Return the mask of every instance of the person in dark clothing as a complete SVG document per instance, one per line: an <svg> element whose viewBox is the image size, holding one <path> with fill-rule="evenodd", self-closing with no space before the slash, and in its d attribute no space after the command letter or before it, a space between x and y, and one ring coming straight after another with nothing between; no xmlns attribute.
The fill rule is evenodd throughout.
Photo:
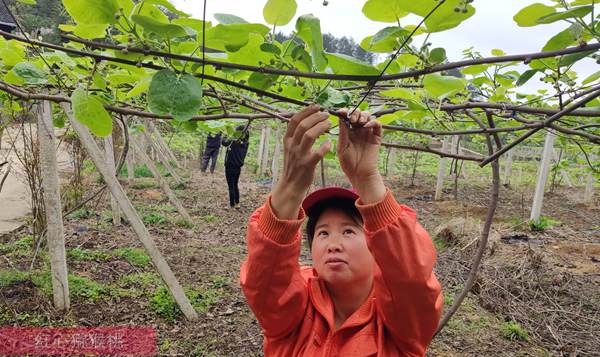
<svg viewBox="0 0 600 357"><path fill-rule="evenodd" d="M210 133L207 138L205 149L203 156L203 160L201 168L202 173L206 172L210 161L210 172L214 173L215 168L220 149L221 143L221 134L220 132L215 135Z"/></svg>
<svg viewBox="0 0 600 357"><path fill-rule="evenodd" d="M222 145L227 147L225 159L225 173L229 191L230 206L238 208L239 206L239 191L238 184L241 171L247 153L249 142L249 134L247 129L243 126L238 126L236 129L236 136L230 139L228 138L223 139Z"/></svg>

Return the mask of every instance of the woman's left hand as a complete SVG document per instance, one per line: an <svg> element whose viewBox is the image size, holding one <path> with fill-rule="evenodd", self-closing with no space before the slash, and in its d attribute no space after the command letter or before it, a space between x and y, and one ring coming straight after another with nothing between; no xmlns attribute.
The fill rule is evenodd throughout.
<svg viewBox="0 0 600 357"><path fill-rule="evenodd" d="M379 202L385 196L385 187L378 168L379 149L382 141L382 126L380 122L374 120L368 112L361 112L358 108L350 115L349 122L350 126L340 121L339 138L337 146L337 153L341 167L353 186L358 191L363 203ZM347 116L348 110L340 110L341 115Z"/></svg>

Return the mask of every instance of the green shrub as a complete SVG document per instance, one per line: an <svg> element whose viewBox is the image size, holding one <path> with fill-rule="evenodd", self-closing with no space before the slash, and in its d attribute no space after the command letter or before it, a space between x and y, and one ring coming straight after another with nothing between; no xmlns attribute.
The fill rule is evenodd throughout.
<svg viewBox="0 0 600 357"><path fill-rule="evenodd" d="M529 337L528 333L519 323L512 321L507 321L502 326L502 332L504 337L512 341L518 340L523 341L527 341Z"/></svg>
<svg viewBox="0 0 600 357"><path fill-rule="evenodd" d="M117 285L124 288L131 287L138 288L147 291L153 290L161 284L161 278L154 273L150 272L140 272L122 276L118 281Z"/></svg>
<svg viewBox="0 0 600 357"><path fill-rule="evenodd" d="M162 215L158 213L153 212L143 216L143 222L148 225L155 224L163 224L167 222L167 219Z"/></svg>
<svg viewBox="0 0 600 357"><path fill-rule="evenodd" d="M110 254L104 252L92 250L76 248L67 249L67 257L74 260L79 261L105 261L110 258Z"/></svg>
<svg viewBox="0 0 600 357"><path fill-rule="evenodd" d="M0 254L2 254L11 257L25 257L31 255L34 249L33 244L33 236L29 235L24 235L23 237L13 242L6 243L4 244L0 244Z"/></svg>
<svg viewBox="0 0 600 357"><path fill-rule="evenodd" d="M143 249L135 248L120 248L113 251L114 255L123 258L128 261L131 265L139 267L147 267L150 263L150 258Z"/></svg>
<svg viewBox="0 0 600 357"><path fill-rule="evenodd" d="M550 228L559 224L560 224L560 222L552 219L552 218L545 216L541 216L539 220L538 221L532 220L529 221L528 224L531 231L541 232L548 228Z"/></svg>
<svg viewBox="0 0 600 357"><path fill-rule="evenodd" d="M174 223L178 226L183 228L192 229L194 226L192 222L190 222L183 218L177 218Z"/></svg>
<svg viewBox="0 0 600 357"><path fill-rule="evenodd" d="M30 275L29 272L17 270L0 270L0 289L28 279Z"/></svg>

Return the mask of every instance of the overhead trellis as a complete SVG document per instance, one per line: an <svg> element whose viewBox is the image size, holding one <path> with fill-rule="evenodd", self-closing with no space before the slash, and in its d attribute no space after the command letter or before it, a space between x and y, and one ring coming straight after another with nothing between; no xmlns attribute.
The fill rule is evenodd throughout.
<svg viewBox="0 0 600 357"><path fill-rule="evenodd" d="M65 43L58 45L30 39L26 34L13 34L6 29L0 30L0 89L5 108L19 109L17 100L71 103L73 118L98 136L110 135L112 123L112 114L185 123L194 131L201 122L230 119L287 121L298 107L318 101L338 124L339 108L356 106L374 113L384 125L388 146L492 165L493 179L488 214L467 282L440 326L440 330L456 310L471 287L484 252L498 198L499 186L499 157L541 130L547 130L567 137L584 151L598 151L600 141L600 70L579 82L572 65L584 59L599 61L600 23L593 0L577 0L557 3L554 7L537 4L525 7L513 18L518 26L527 27L556 22L563 22L567 28L549 39L540 52L513 55L496 48L488 58L473 50L464 51L466 59L450 63L443 48L432 48L429 37L458 26L475 14L477 4L470 0L367 0L363 8L364 15L371 20L384 23L381 30L361 41L363 50L384 54L385 60L374 65L343 54L325 53L319 19L312 15L296 16L296 0L265 0L264 17L267 24L249 23L236 15L216 14L217 24L194 18L176 8L166 0L62 0L74 23L60 25ZM484 158L451 153L432 147L423 140L395 143L396 133L417 138L469 135L481 136L489 154ZM554 87L554 92L522 93L518 88L534 78L538 78ZM297 18L293 39L281 43L275 40L275 30ZM403 23L409 13L422 19L418 25ZM425 42L417 44L414 36L426 34ZM527 69L520 71L518 65L526 65ZM328 135L335 139L335 128Z"/></svg>

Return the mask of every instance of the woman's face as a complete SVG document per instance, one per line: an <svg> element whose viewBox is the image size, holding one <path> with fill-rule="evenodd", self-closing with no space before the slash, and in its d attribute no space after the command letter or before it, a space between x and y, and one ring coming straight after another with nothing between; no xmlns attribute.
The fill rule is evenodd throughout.
<svg viewBox="0 0 600 357"><path fill-rule="evenodd" d="M374 261L366 243L366 239L362 225L344 212L336 209L327 209L318 218L315 228L311 251L312 253L313 265L319 276L331 285L341 285L367 281L372 278Z"/></svg>

